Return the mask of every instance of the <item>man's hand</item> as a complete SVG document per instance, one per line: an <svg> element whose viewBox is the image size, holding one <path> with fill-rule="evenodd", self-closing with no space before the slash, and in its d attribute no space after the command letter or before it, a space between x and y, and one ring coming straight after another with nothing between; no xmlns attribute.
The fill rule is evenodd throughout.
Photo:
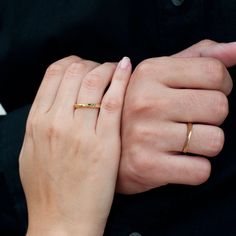
<svg viewBox="0 0 236 236"><path fill-rule="evenodd" d="M228 103L227 96L232 88L232 81L226 67L236 63L236 44L219 44L209 40L205 40L171 57L162 57L145 60L138 65L132 76L127 92L123 114L122 133L122 153L117 190L121 193L132 194L146 191L170 183L196 185L203 183L208 179L211 171L211 164L206 157L216 156L222 149L224 142L224 133L218 126L224 121L228 113ZM193 122L193 131L188 155L183 155L182 150L185 142L188 122Z"/></svg>

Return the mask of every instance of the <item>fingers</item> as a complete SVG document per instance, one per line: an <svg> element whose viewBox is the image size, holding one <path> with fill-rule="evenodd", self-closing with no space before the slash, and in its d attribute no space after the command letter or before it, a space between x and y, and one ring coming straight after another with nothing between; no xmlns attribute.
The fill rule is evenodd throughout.
<svg viewBox="0 0 236 236"><path fill-rule="evenodd" d="M209 178L211 170L211 166L210 161L206 159L201 157L196 157L184 155L166 155L168 156L163 156L163 159L165 159L165 164L163 167L163 169L167 168L167 170L164 174L164 176L168 183L176 184L197 185L203 183ZM153 180L157 182L157 177L155 180L155 171L154 171L149 174L153 174Z"/></svg>
<svg viewBox="0 0 236 236"><path fill-rule="evenodd" d="M217 59L223 63L226 67L230 67L235 65L236 63L236 42L231 42L233 43L221 43L204 49L201 53L201 57L212 57Z"/></svg>
<svg viewBox="0 0 236 236"><path fill-rule="evenodd" d="M222 129L218 127L214 126L198 124L193 124L191 137L189 141L188 149L188 153L196 154L202 156L213 157L219 154L223 147L224 141L224 133ZM155 136L152 139L156 141L151 145L154 145L164 152L175 153L182 153L184 145L187 138L187 123L168 123L163 125L156 128ZM158 134L162 133L161 138Z"/></svg>
<svg viewBox="0 0 236 236"><path fill-rule="evenodd" d="M224 144L224 133L222 129L218 127L214 126L205 125L193 124L191 139L190 138L188 149L188 153L192 153L194 154L201 155L209 157L213 157L219 154L219 153L222 149ZM185 141L186 137L186 127L182 127L187 125L186 124L182 124L180 128L181 128L182 132L178 132L180 140L181 140L180 136L182 133L182 140ZM175 151L182 151L183 144L182 146L178 144L179 149L178 147ZM184 133L185 130L185 135Z"/></svg>
<svg viewBox="0 0 236 236"><path fill-rule="evenodd" d="M162 87L155 86L157 87L149 87L149 91L150 95L146 95L146 99L141 99L134 94L130 100L133 101L133 107L131 106L129 110L133 109L136 111L142 112L144 117L159 120L160 122L165 121L171 121L183 123L188 122L197 123L201 123L213 125L220 125L225 120L227 116L229 111L228 100L226 96L221 92L213 90L202 90L180 89L173 89ZM147 89L144 83L143 87ZM159 88L158 93L155 91ZM143 92L144 96L146 94Z"/></svg>
<svg viewBox="0 0 236 236"><path fill-rule="evenodd" d="M183 155L176 155L172 153L166 153L153 151L148 153L150 155L144 155L147 153L143 152L143 147L136 148L136 156L132 158L132 164L129 160L125 162L121 160L121 169L127 168L128 172L127 174L131 175L129 182L131 179L131 184L129 187L131 190L125 190L130 193L134 192L142 192L148 189L154 188L171 183L172 184L179 184L196 185L200 184L204 182L209 178L211 170L211 165L209 161L205 158L197 156ZM135 185L142 185L144 189L140 190L140 189L132 190L132 187L136 188ZM120 180L124 177L120 176Z"/></svg>
<svg viewBox="0 0 236 236"><path fill-rule="evenodd" d="M230 67L236 64L236 42L224 43L218 43L214 41L210 40L203 40L198 43L176 54L172 55L172 57L211 57L216 59L222 62L226 67Z"/></svg>
<svg viewBox="0 0 236 236"><path fill-rule="evenodd" d="M85 60L81 60L77 62L74 62L68 66L61 81L60 86L59 86L55 100L51 109L53 110L53 109L57 110L57 112L61 113L61 117L67 115L71 116L71 114L75 112L74 111L73 104L75 104L77 99L78 93L82 79L86 76L87 73L92 70L100 64L91 61Z"/></svg>
<svg viewBox="0 0 236 236"><path fill-rule="evenodd" d="M114 72L116 68L116 65L112 63L104 63L88 73L83 79L80 90L78 94L77 103L91 103L100 104L105 91L111 80ZM99 109L96 109L84 108L82 109L76 109L75 112L76 117L78 124L82 123L84 129L88 130L92 128L93 132L95 130Z"/></svg>
<svg viewBox="0 0 236 236"><path fill-rule="evenodd" d="M137 126L135 131L132 135L130 139L135 138L135 143L139 146L146 150L156 150L157 152L168 153L182 153L187 137L187 123L178 123L166 121L159 122L150 120L148 123L146 122ZM224 133L222 129L216 126L197 124L194 123L192 127L192 132L189 143L187 152L190 153L210 157L216 156L222 150L224 142ZM128 133L125 135L129 135ZM126 141L129 142L129 140Z"/></svg>
<svg viewBox="0 0 236 236"><path fill-rule="evenodd" d="M131 67L130 58L124 57L120 62L117 67L112 79L111 84L109 88L104 96L102 100L101 108L98 119L97 126L96 131L97 129L97 134L107 137L109 140L109 137L114 137L114 135L120 135L120 130L121 116L124 100L126 90L131 74Z"/></svg>
<svg viewBox="0 0 236 236"><path fill-rule="evenodd" d="M185 90L175 90L170 93L168 97L168 102L167 100L168 105L163 109L163 117L170 120L178 122L185 122L202 123L214 125L220 125L224 121L228 114L228 101L226 96L222 93L217 91L197 90L191 90L187 89Z"/></svg>
<svg viewBox="0 0 236 236"><path fill-rule="evenodd" d="M201 57L201 53L206 49L212 46L212 48L219 43L216 42L211 40L206 39L197 43L182 51L171 56L174 57Z"/></svg>
<svg viewBox="0 0 236 236"><path fill-rule="evenodd" d="M65 72L69 65L80 61L82 60L78 57L74 56L70 56L70 57L65 58L56 62L49 66L46 72L35 99L31 109L31 114L32 112L33 114L36 109L38 112L47 112L51 107L55 99L57 92L58 89Z"/></svg>
<svg viewBox="0 0 236 236"><path fill-rule="evenodd" d="M205 58L164 58L156 60L156 63L158 67L156 67L157 69L158 80L167 86L173 88L183 88L200 89L217 90L221 91L227 95L231 92L232 88L232 80L225 66L219 61L215 59ZM159 76L163 74L164 76ZM163 73L159 73L163 71Z"/></svg>

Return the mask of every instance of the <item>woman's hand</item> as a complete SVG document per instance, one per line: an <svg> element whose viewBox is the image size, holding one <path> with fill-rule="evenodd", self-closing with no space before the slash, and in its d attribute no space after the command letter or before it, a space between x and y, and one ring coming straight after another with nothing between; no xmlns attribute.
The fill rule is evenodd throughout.
<svg viewBox="0 0 236 236"><path fill-rule="evenodd" d="M28 235L102 235L111 206L113 198L119 164L121 147L120 132L120 123L124 98L131 71L131 65L128 58L124 58L117 66L111 63L99 64L72 56L56 62L49 67L43 80L31 109L27 123L26 133L20 156L20 174L27 201L29 221ZM74 103L96 103L101 104L101 110L86 108L74 109Z"/></svg>

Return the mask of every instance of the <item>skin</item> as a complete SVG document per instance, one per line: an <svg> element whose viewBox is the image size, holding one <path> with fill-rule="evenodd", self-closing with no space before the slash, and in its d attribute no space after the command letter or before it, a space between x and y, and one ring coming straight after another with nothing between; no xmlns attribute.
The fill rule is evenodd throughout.
<svg viewBox="0 0 236 236"><path fill-rule="evenodd" d="M117 66L111 63L106 63L102 65L73 56L59 61L53 64L48 68L32 107L28 118L26 132L20 156L20 174L27 201L29 220L28 235L102 235L111 206L115 189L120 192L129 194L141 192L170 183L179 183L196 185L206 181L210 174L211 167L209 161L202 156L211 157L217 155L222 148L224 141L223 131L218 127L224 120L228 113L228 107L227 96L232 88L232 81L226 67L234 65L234 58L232 54L236 55L236 44L220 44L210 41L204 41L182 52L171 57L165 57L149 59L140 63L131 76L131 63L126 60L126 66L122 67L120 62ZM188 152L198 155L193 157L191 154L185 155L181 153L186 136L186 122L194 122L193 133ZM82 109L74 110L72 105L77 102L89 102L97 103L102 102L101 110ZM104 91L111 81L111 84L104 96ZM206 139L210 145L205 146ZM120 136L120 128L122 133L122 140ZM118 173L118 183L116 187L117 175Z"/></svg>
<svg viewBox="0 0 236 236"><path fill-rule="evenodd" d="M28 236L35 235L64 235L82 235L87 236L103 235L103 233L114 195L121 150L120 129L121 114L127 85L131 74L131 66L129 58L125 58L117 67L111 63L100 64L84 60L77 57L69 57L55 63L48 68L29 115L24 141L20 156L20 175L27 201L29 219ZM101 103L101 109L74 109L73 104L86 102ZM108 85L108 90L103 94Z"/></svg>
<svg viewBox="0 0 236 236"><path fill-rule="evenodd" d="M132 75L128 88L124 106L122 128L122 156L117 187L117 192L128 194L140 193L170 183L179 184L198 185L204 182L209 178L211 170L210 162L206 157L216 156L222 149L224 142L224 131L218 127L226 119L228 112L228 102L227 98L232 88L232 80L226 68L236 63L236 43L221 44L208 40L204 40L181 52L170 57L164 57L148 59L138 65ZM187 129L186 122L193 122L193 131L188 154L183 156L182 149L185 142Z"/></svg>

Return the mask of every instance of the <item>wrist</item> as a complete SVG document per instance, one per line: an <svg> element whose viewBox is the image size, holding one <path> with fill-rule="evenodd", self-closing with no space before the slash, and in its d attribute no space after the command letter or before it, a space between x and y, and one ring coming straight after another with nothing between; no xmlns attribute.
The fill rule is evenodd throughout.
<svg viewBox="0 0 236 236"><path fill-rule="evenodd" d="M104 232L105 226L105 224L101 226L99 224L95 224L91 223L82 224L78 222L70 222L70 223L63 221L57 221L57 223L54 222L56 221L49 221L44 219L44 220L38 219L40 220L29 220L29 225L26 236L79 236L102 236Z"/></svg>
<svg viewBox="0 0 236 236"><path fill-rule="evenodd" d="M104 232L104 229L99 229L91 227L73 227L65 229L66 228L51 226L53 227L48 228L40 227L33 227L35 228L29 227L26 236L68 236L102 236Z"/></svg>

